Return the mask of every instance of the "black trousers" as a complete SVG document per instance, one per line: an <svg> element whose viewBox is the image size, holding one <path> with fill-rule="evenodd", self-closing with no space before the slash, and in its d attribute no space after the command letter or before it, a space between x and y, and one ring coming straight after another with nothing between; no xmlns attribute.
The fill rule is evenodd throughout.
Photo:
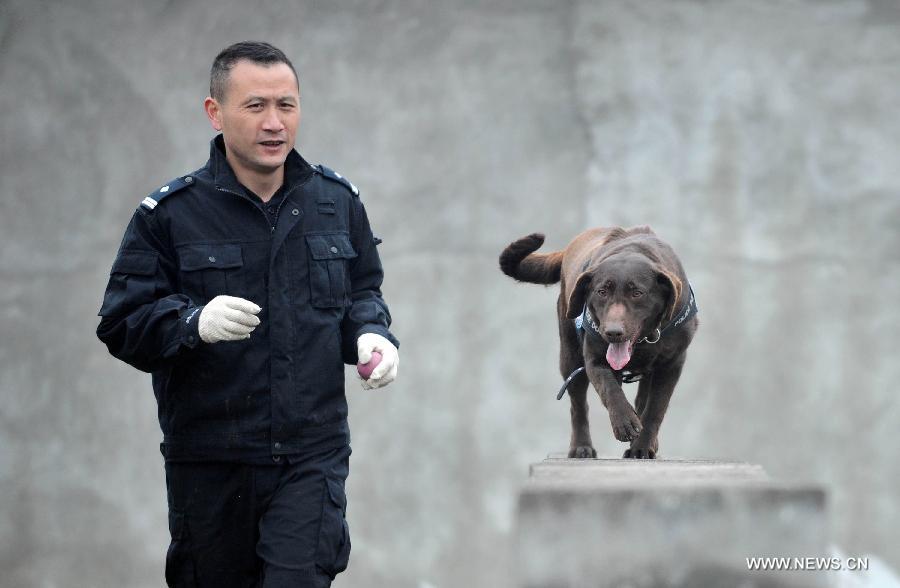
<svg viewBox="0 0 900 588"><path fill-rule="evenodd" d="M346 569L350 550L344 486L348 473L350 446L307 456L284 458L265 466L235 463L167 462L166 467L171 542L166 559L166 582L172 588L318 588L329 587L335 575Z"/></svg>

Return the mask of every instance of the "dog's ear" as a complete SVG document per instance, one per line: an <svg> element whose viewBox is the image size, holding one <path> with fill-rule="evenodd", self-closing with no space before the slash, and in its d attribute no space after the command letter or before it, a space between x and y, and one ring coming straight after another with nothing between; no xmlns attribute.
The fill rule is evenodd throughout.
<svg viewBox="0 0 900 588"><path fill-rule="evenodd" d="M578 276L574 285L571 287L567 302L566 313L566 318L571 319L575 319L582 313L587 293L588 287L591 281L592 274L586 270Z"/></svg>
<svg viewBox="0 0 900 588"><path fill-rule="evenodd" d="M667 297L665 313L667 320L671 320L675 315L678 310L678 302L680 301L682 289L682 283L678 276L661 267L657 267L657 282L661 284L667 292Z"/></svg>

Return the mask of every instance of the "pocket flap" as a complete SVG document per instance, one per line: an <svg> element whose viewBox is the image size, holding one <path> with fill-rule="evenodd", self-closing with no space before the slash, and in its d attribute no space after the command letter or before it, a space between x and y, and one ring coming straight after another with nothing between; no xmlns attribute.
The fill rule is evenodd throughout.
<svg viewBox="0 0 900 588"><path fill-rule="evenodd" d="M346 496L343 484L341 481L326 476L326 484L329 497L334 505L340 508L342 513L345 515L346 509Z"/></svg>
<svg viewBox="0 0 900 588"><path fill-rule="evenodd" d="M118 256L114 262L111 273L119 273L135 275L155 275L158 261L158 254L153 252L133 251L123 251Z"/></svg>
<svg viewBox="0 0 900 588"><path fill-rule="evenodd" d="M243 266L241 245L192 245L179 248L180 266L182 271L193 271L207 269L222 269L237 268Z"/></svg>
<svg viewBox="0 0 900 588"><path fill-rule="evenodd" d="M357 257L357 253L354 250L347 234L340 233L332 234L306 235L306 238L310 253L313 259L319 260L336 259L349 259Z"/></svg>

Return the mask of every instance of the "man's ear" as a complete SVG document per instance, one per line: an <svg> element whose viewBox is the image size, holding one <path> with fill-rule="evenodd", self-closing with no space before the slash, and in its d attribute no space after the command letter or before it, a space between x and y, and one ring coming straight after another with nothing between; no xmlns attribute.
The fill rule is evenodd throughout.
<svg viewBox="0 0 900 588"><path fill-rule="evenodd" d="M218 101L211 97L207 97L204 101L204 107L206 114L215 130L220 131L222 130L221 115L221 106Z"/></svg>
<svg viewBox="0 0 900 588"><path fill-rule="evenodd" d="M577 278L575 284L571 287L567 302L566 313L566 318L571 319L575 319L582 313L587 293L588 288L590 284L592 276L591 272L583 272Z"/></svg>
<svg viewBox="0 0 900 588"><path fill-rule="evenodd" d="M673 318L678 310L677 306L681 297L682 287L682 282L678 277L662 268L657 268L657 281L667 292L666 311L665 315L670 320Z"/></svg>

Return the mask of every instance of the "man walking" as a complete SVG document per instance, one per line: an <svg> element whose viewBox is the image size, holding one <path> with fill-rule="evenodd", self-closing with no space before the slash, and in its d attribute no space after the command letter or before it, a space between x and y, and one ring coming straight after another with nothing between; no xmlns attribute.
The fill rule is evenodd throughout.
<svg viewBox="0 0 900 588"><path fill-rule="evenodd" d="M322 587L346 568L350 548L344 487L350 452L343 365L382 358L362 387L379 388L394 380L399 362L396 338L389 332L391 317L380 291L383 274L373 235L356 186L327 167L310 165L293 149L300 120L299 81L293 65L280 50L264 42L242 42L226 48L214 60L205 108L214 129L221 133L212 140L209 161L195 172L176 178L144 199L130 221L115 261L100 312L98 335L114 356L153 376L166 470L171 541L166 560L166 583L179 587Z"/></svg>

